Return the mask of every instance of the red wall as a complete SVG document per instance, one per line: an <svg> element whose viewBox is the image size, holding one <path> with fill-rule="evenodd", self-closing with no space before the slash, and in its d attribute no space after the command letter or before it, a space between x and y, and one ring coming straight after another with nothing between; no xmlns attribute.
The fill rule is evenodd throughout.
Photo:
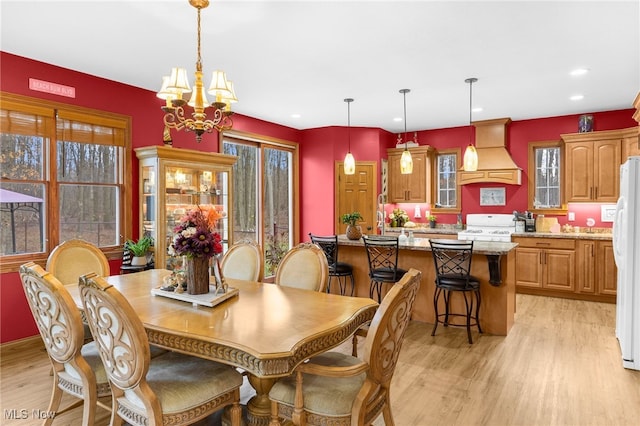
<svg viewBox="0 0 640 426"><path fill-rule="evenodd" d="M153 92L9 54L0 51L0 90L13 93L132 116L132 137L133 147L162 144L162 103ZM334 161L342 161L347 151L347 129L343 127L328 127L301 131L237 114L234 117L234 129L284 140L300 143L300 200L301 214L300 239L306 241L308 232L332 233L334 228ZM17 273L0 274L0 344L37 334L37 330L27 306ZM515 161L524 170L523 183L527 177L526 149L528 142L559 139L559 134L577 132L578 115L512 122L509 128L510 150ZM395 135L380 129L351 128L351 150L357 161L377 161L386 156L386 149L395 146ZM462 187L462 205L464 214L486 211L509 213L514 210L527 209L527 184L519 186L507 185L507 205L498 210L479 206L479 188L492 185L476 184ZM431 144L434 148L465 147L469 139L468 127L418 131L419 144ZM608 130L635 126L630 110L594 113L595 130ZM29 77L75 87L77 97L69 98L28 90ZM174 146L205 151L218 151L216 135L206 135L201 143L197 144L192 134L174 132ZM576 209L577 225L587 217L600 218L599 205L583 205ZM455 215L442 215L437 220L442 223L455 223ZM138 174L137 161L134 157L133 182L137 181ZM137 211L137 196L134 184L134 211ZM119 261L110 264L113 271L119 269ZM411 215L414 205L403 205ZM137 234L138 224L134 219L133 228ZM630 103L635 95L630 93Z"/></svg>
<svg viewBox="0 0 640 426"><path fill-rule="evenodd" d="M164 127L162 121L161 100L156 97L154 92L43 63L4 52L0 52L0 90L11 93L127 115L132 117L132 148L153 145L162 145L162 134ZM18 273L10 273L0 274L0 343L16 340L34 335L38 332L25 299ZM245 116L234 114L234 129L295 142L299 142L301 131ZM173 132L174 146L211 152L218 152L217 134L205 135L199 145L192 134L183 132ZM37 79L73 87L75 88L75 99L29 90L29 78ZM137 183L138 175L138 162L133 154L133 211L138 211ZM133 237L137 237L139 227L138 220L134 216ZM120 261L114 261L110 263L111 271L119 271Z"/></svg>

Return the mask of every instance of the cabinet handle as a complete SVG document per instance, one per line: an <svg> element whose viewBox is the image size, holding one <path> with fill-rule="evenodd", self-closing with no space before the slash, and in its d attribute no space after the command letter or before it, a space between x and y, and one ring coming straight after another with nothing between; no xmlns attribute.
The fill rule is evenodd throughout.
<svg viewBox="0 0 640 426"><path fill-rule="evenodd" d="M595 187L595 194L594 199L597 199L598 197L598 187Z"/></svg>
<svg viewBox="0 0 640 426"><path fill-rule="evenodd" d="M536 242L536 246L548 246L551 244L548 242Z"/></svg>

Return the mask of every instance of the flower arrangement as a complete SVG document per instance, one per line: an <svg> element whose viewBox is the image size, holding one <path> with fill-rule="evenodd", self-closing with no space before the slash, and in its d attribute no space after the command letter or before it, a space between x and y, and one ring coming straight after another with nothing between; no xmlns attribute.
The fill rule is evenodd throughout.
<svg viewBox="0 0 640 426"><path fill-rule="evenodd" d="M397 208L392 211L392 212L389 216L389 218L391 222L391 227L403 227L406 222L409 221L409 217L405 210Z"/></svg>
<svg viewBox="0 0 640 426"><path fill-rule="evenodd" d="M173 241L169 248L169 255L174 256L179 255L183 255L189 258L208 258L222 253L223 248L220 234L213 230L216 222L221 216L215 209L197 206L197 209L190 210L186 215L181 218L180 222L174 229L174 234Z"/></svg>

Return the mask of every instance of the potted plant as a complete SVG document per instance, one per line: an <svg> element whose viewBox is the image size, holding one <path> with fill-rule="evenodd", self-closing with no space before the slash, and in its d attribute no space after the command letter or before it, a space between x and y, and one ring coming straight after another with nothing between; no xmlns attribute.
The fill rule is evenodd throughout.
<svg viewBox="0 0 640 426"><path fill-rule="evenodd" d="M125 245L125 249L129 251L133 256L131 260L131 266L143 266L147 264L147 255L151 248L153 244L153 242L151 238L147 236L144 236L136 242L132 240L126 241Z"/></svg>
<svg viewBox="0 0 640 426"><path fill-rule="evenodd" d="M351 213L346 213L341 216L342 223L347 225L346 234L347 238L353 240L357 240L362 237L362 233L360 225L356 225L358 221L363 220L363 218L359 212L353 212Z"/></svg>
<svg viewBox="0 0 640 426"><path fill-rule="evenodd" d="M437 217L434 215L429 215L428 217L430 228L435 228L436 226L436 221Z"/></svg>

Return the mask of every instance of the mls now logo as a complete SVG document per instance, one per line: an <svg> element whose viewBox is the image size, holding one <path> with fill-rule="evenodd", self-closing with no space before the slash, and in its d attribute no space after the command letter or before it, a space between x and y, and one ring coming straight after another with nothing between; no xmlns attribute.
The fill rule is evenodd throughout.
<svg viewBox="0 0 640 426"><path fill-rule="evenodd" d="M48 411L44 410L36 409L30 411L26 409L4 409L4 418L8 420L23 420L31 418L32 419L43 419L54 418L56 414L54 411Z"/></svg>

